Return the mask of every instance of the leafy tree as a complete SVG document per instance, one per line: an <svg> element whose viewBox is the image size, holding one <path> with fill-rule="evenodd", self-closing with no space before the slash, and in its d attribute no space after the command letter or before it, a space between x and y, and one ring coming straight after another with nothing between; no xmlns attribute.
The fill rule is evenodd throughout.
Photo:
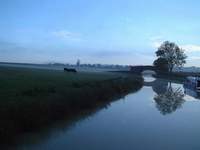
<svg viewBox="0 0 200 150"><path fill-rule="evenodd" d="M168 71L168 61L166 59L162 58L159 58L155 60L153 64L156 68L156 70L166 72Z"/></svg>
<svg viewBox="0 0 200 150"><path fill-rule="evenodd" d="M162 44L161 45L156 52L157 57L160 58L165 59L167 61L168 71L171 72L172 72L172 71L175 66L180 67L182 67L186 62L186 58L187 58L186 54L185 54L183 49L179 48L175 43L167 41L166 41Z"/></svg>

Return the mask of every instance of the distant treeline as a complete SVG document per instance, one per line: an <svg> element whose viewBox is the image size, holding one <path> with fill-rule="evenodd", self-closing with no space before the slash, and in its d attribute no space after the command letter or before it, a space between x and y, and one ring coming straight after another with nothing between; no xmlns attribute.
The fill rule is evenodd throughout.
<svg viewBox="0 0 200 150"><path fill-rule="evenodd" d="M123 68L127 68L127 69L131 66L127 65L123 65L109 64L79 64L78 66L80 67L84 67L99 68L113 68L114 70L114 68L118 69ZM76 67L77 67L77 65L75 64L69 64L55 63L48 63L47 65L63 66Z"/></svg>

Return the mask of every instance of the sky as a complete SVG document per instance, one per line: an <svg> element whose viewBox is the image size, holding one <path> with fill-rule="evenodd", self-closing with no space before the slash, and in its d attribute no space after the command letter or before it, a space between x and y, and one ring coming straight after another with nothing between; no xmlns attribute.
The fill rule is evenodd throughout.
<svg viewBox="0 0 200 150"><path fill-rule="evenodd" d="M184 49L188 57L186 66L200 66L200 10L200 1L196 0L55 0L0 0L0 62L46 63L54 62L67 63L76 63L77 59L80 59L81 63L121 64L132 65L142 65L151 64L156 57L155 52L159 46L163 41L168 40L177 43L180 47Z"/></svg>

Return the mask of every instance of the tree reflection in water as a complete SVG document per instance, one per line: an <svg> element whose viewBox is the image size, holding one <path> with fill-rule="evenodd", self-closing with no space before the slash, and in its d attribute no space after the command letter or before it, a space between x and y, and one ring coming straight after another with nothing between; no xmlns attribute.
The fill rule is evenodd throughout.
<svg viewBox="0 0 200 150"><path fill-rule="evenodd" d="M179 108L181 108L182 104L186 101L182 98L184 98L184 92L179 88L173 88L172 86L170 82L169 85L168 83L165 89L166 89L166 90L162 92L156 92L155 90L156 94L154 97L154 101L155 99L157 109L161 112L160 113L164 115L169 114L176 111ZM153 88L156 89L160 89L158 88Z"/></svg>

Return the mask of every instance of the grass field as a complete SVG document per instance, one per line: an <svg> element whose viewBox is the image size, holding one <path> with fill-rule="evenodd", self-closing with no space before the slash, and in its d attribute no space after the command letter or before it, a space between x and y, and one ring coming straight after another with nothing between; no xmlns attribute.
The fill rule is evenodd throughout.
<svg viewBox="0 0 200 150"><path fill-rule="evenodd" d="M9 139L21 133L44 127L57 120L71 116L85 110L97 107L102 104L108 103L132 91L135 91L142 87L143 79L139 76L129 75L125 75L114 73L68 73L61 71L43 70L35 69L13 68L0 67L0 116L1 120L0 129L0 139Z"/></svg>
<svg viewBox="0 0 200 150"><path fill-rule="evenodd" d="M76 74L72 73L64 73L63 71L47 70L32 69L16 68L10 68L0 67L0 90L1 88L0 94L0 98L2 99L11 100L15 99L19 96L20 98L28 96L32 96L35 97L39 96L43 96L46 94L55 93L59 91L59 92L73 90L73 88L76 88L84 86L90 83L95 82L111 79L119 77L119 75L110 74L108 73L80 73Z"/></svg>

